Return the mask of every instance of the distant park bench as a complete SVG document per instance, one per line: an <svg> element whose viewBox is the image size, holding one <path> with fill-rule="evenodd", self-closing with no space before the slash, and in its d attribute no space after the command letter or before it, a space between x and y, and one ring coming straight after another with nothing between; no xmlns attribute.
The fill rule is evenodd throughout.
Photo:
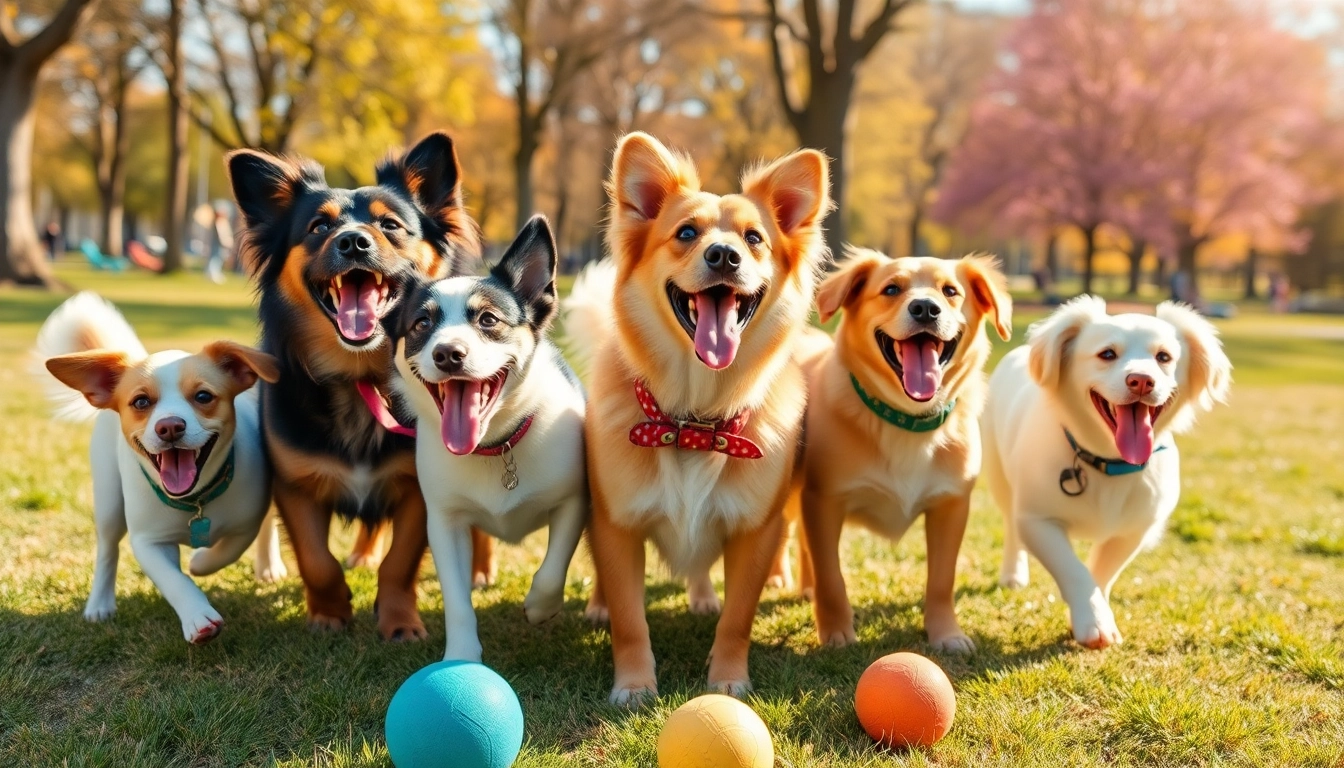
<svg viewBox="0 0 1344 768"><path fill-rule="evenodd" d="M80 250L93 267L98 270L121 271L125 270L129 262L123 257L103 254L98 246L93 240L86 238L80 242Z"/></svg>

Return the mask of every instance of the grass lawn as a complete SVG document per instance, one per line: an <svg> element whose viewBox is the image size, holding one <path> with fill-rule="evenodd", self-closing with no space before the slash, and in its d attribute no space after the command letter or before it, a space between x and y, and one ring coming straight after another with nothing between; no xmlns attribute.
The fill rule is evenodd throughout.
<svg viewBox="0 0 1344 768"><path fill-rule="evenodd" d="M1342 766L1344 756L1344 320L1279 318L1247 309L1238 320L1220 322L1236 372L1233 399L1182 440L1184 495L1165 540L1124 572L1113 599L1126 643L1100 653L1080 649L1069 640L1066 610L1047 574L1034 562L1032 586L1013 593L996 587L1003 524L982 490L977 490L959 574L959 616L980 650L965 658L933 655L922 634L923 533L916 529L898 546L859 532L846 534L844 557L861 642L842 651L818 648L809 606L791 595L767 591L754 628L752 703L775 734L779 766L998 765L1008 766L1143 765ZM26 353L43 318L63 297L0 289L0 659L0 766L390 766L381 730L386 707L399 682L443 653L442 605L429 559L421 574L421 607L431 639L411 646L380 643L373 622L374 573L350 571L357 620L346 634L317 636L306 629L299 579L261 587L252 580L250 557L200 582L227 621L222 638L200 649L183 643L177 619L123 546L116 618L100 626L83 622L94 545L85 425L53 424L25 372ZM683 588L658 574L650 576L648 607L662 699L633 714L606 705L612 674L608 634L581 619L592 571L586 553L575 558L564 615L541 629L527 626L520 605L545 540L503 548L499 583L475 595L486 662L511 681L524 705L528 737L518 766L654 766L656 734L672 709L701 691L715 620L688 614ZM62 266L64 278L116 300L151 349L194 347L214 338L255 339L250 294L240 281L215 288L195 274L166 278L97 274ZM873 749L852 712L853 685L871 660L902 648L932 655L950 674L959 695L956 724L947 739L929 750L892 753ZM1038 314L1019 313L1017 338ZM343 553L354 536L346 529L333 547Z"/></svg>

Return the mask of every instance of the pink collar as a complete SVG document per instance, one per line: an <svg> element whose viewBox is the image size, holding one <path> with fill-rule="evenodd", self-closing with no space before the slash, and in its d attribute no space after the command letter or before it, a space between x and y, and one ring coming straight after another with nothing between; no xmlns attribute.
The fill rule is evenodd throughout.
<svg viewBox="0 0 1344 768"><path fill-rule="evenodd" d="M740 435L750 417L750 410L744 410L727 419L711 422L692 417L677 419L668 416L661 409L642 380L634 380L634 387L636 396L642 410L649 420L636 425L628 432L631 444L642 447L659 448L674 446L682 450L710 451L722 453L731 457L754 459L764 457L760 447L752 441Z"/></svg>
<svg viewBox="0 0 1344 768"><path fill-rule="evenodd" d="M534 414L526 417L512 435L504 441L493 446L479 446L471 453L475 455L488 456L500 456L507 450L512 450L523 438L528 431L534 419Z"/></svg>

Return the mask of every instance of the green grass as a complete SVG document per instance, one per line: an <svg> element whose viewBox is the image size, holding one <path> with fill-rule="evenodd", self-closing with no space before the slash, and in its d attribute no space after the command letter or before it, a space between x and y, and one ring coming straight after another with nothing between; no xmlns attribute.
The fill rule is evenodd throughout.
<svg viewBox="0 0 1344 768"><path fill-rule="evenodd" d="M1033 563L1033 585L1010 593L996 587L1003 523L979 489L959 573L959 615L981 650L966 658L933 655L922 635L923 535L918 529L897 545L854 531L845 536L844 557L861 642L842 651L818 648L807 604L768 590L752 635L753 705L774 732L781 767L1150 765L1339 766L1344 763L1344 333L1340 320L1271 317L1248 308L1241 319L1219 323L1237 371L1232 404L1206 417L1195 433L1182 439L1184 497L1165 540L1124 572L1113 599L1127 642L1104 652L1082 651L1068 639L1066 611L1050 579ZM389 766L381 723L389 699L402 679L443 653L442 606L430 561L422 571L421 606L431 637L417 646L380 643L372 619L373 573L351 571L357 618L350 632L332 636L309 633L298 579L261 587L252 581L250 557L201 582L228 624L220 640L199 649L183 644L174 615L123 547L117 617L105 625L86 625L80 614L90 583L93 546L86 427L51 423L23 368L38 325L62 297L0 290L0 595L0 766ZM610 638L580 618L592 571L585 554L575 558L565 615L539 630L525 624L520 604L545 539L538 535L521 547L504 547L499 584L475 595L486 661L512 683L524 704L528 738L519 766L653 766L658 729L671 709L700 692L715 621L688 614L683 590L657 572L649 576L649 613L662 697L654 706L631 714L605 705L611 681ZM240 282L214 287L197 276L98 275L63 266L64 278L116 299L151 348L196 346L215 337L256 338L250 294ZM873 658L902 648L930 654L948 671L958 692L957 722L947 739L931 749L891 753L872 748L851 712L854 682ZM337 552L349 549L351 530L335 535ZM1021 311L1020 331L1041 312Z"/></svg>

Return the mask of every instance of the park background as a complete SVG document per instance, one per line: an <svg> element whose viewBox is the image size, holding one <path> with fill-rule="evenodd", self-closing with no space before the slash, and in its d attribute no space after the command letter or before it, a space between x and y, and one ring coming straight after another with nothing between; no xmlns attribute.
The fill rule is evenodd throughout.
<svg viewBox="0 0 1344 768"><path fill-rule="evenodd" d="M452 131L465 169L465 199L495 254L531 212L550 215L569 269L600 255L605 175L616 135L639 128L691 153L711 189L729 191L745 166L805 144L827 151L840 201L828 237L897 254L993 250L1006 262L1017 303L1014 342L996 345L995 361L1057 300L1089 288L1140 312L1173 291L1227 318L1216 320L1236 369L1232 399L1182 440L1183 498L1164 541L1125 571L1113 600L1127 642L1099 654L1075 647L1055 586L1037 565L1029 588L1009 593L996 587L1003 522L978 489L957 580L960 618L981 649L967 658L934 655L922 636L923 540L918 526L897 546L857 531L846 534L843 554L861 642L843 650L819 649L806 602L768 589L753 635L753 705L774 732L781 766L1344 765L1344 319L1331 315L1344 297L1344 3L1277 0L890 1L886 0L481 0L464 4L418 0L3 0L0 12L0 492L0 766L388 766L381 719L399 681L442 655L442 606L431 562L421 572L421 609L431 637L414 646L381 644L372 622L373 572L351 570L357 621L342 635L309 634L298 579L256 586L249 557L201 583L228 622L220 640L200 649L183 644L173 613L123 549L116 619L100 626L82 621L93 548L86 426L54 423L25 370L39 323L74 289L93 289L117 302L152 350L257 338L253 297L243 275L203 279L201 268L235 220L220 157L242 145L309 155L325 163L332 184L369 183L376 159L436 128ZM500 582L476 595L486 660L518 689L529 725L521 766L651 766L659 727L674 707L700 691L714 620L688 614L683 588L653 571L648 599L662 700L636 713L609 708L610 639L580 617L592 578L586 553L575 558L563 617L539 630L526 625L519 607L545 535L503 549ZM875 657L903 648L932 654L959 691L958 724L931 750L883 753L863 736L850 706L857 677ZM349 530L336 533L335 552L349 550Z"/></svg>

